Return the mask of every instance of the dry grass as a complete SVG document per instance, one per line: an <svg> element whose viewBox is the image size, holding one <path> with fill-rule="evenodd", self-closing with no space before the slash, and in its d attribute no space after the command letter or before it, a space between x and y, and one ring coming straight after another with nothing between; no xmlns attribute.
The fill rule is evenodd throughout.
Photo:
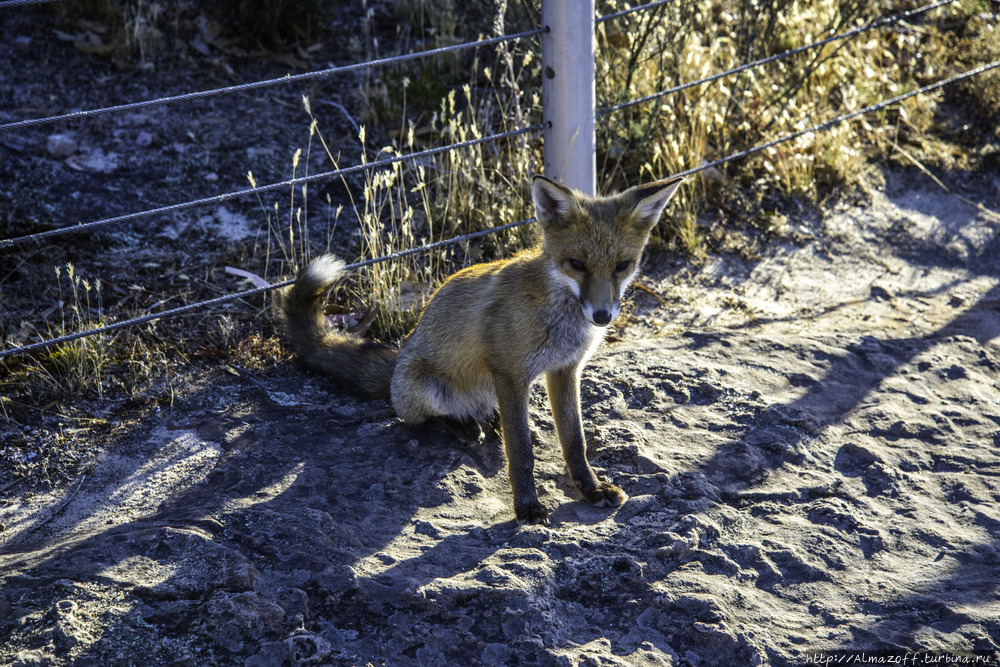
<svg viewBox="0 0 1000 667"><path fill-rule="evenodd" d="M538 139L523 137L476 145L418 161L397 162L390 167L365 172L362 191L352 197L352 212L360 227L360 259L374 258L460 235L523 220L533 215L527 195L531 175L537 171L540 160ZM530 48L515 51L505 44L485 64L475 57L463 70L460 61L451 57L439 66L414 66L413 72L395 70L366 86L366 121L389 141L373 156L363 151L362 163L372 162L437 146L447 145L524 127L541 115L539 95L523 92L523 83L537 73L538 58ZM373 319L373 328L379 337L396 340L410 329L435 286L460 267L508 254L532 241L533 231L523 226L472 244L468 243L365 267L349 280L344 298ZM449 3L411 2L397 7L436 36L432 44L423 44L423 49L454 43L455 24L447 10ZM423 86L439 89L441 78L460 75L473 80L451 88L429 109L430 96ZM311 121L310 132L319 135L333 169L341 167L339 158L332 154L305 100ZM300 259L289 258L288 267L297 268L313 253L301 247ZM371 137L363 125L358 138L363 147ZM497 19L491 29L498 34L505 32L503 22ZM410 91L418 87L417 102L410 106ZM290 217L287 235L291 235L296 224ZM368 51L372 57L380 55L372 44ZM371 36L370 25L361 32Z"/></svg>
<svg viewBox="0 0 1000 667"><path fill-rule="evenodd" d="M98 400L103 398L104 376L112 361L111 356L116 348L117 335L111 334L78 339L55 346L20 367L3 384L16 383L17 377L26 378L30 377L48 393L76 395L92 392ZM102 326L106 323L100 281L79 275L71 263L64 267L56 267L54 273L58 291L58 300L46 315L47 324L44 331L37 331L31 323L25 322L15 336L8 336L7 345L16 344L19 340L50 339L70 333Z"/></svg>
<svg viewBox="0 0 1000 667"><path fill-rule="evenodd" d="M986 2L957 2L888 28L880 28L765 66L615 113L599 129L600 170L603 188L613 189L685 170L900 94L1000 57L1000 32ZM719 72L768 55L793 49L896 12L914 8L915 4L774 1L766 4L707 0L691 3L674 3L629 20L600 24L598 106L608 106ZM675 213L660 233L676 247L691 252L698 246L697 216L706 197L735 190L779 191L784 196L814 197L820 190L852 184L876 162L887 158L887 135L908 145L926 146L923 156L954 156L930 161L945 168L974 168L969 149L949 133L946 100L970 97L980 121L996 116L1000 86L995 72L956 88L910 98L901 107L842 124L822 134L809 135L690 180L675 198ZM613 0L606 5L608 12L621 7Z"/></svg>

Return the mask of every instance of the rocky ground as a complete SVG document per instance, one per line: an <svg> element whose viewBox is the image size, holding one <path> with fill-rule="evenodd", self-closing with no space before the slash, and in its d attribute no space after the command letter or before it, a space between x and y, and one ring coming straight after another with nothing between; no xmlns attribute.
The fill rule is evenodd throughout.
<svg viewBox="0 0 1000 667"><path fill-rule="evenodd" d="M500 447L494 439L463 449L444 431L406 429L383 402L359 402L290 363L261 378L203 382L109 448L77 484L6 506L0 610L8 637L1 649L6 664L650 665L806 664L820 651L920 651L997 660L1000 610L1000 445L998 222L915 175L891 175L870 201L792 220L786 240L772 242L758 259L714 256L700 270L674 261L651 262L645 284L665 298L662 305L643 291L633 298L636 320L662 329L648 338L639 324L602 348L584 374L583 393L592 461L631 497L619 510L593 508L578 500L565 474L542 389L532 399L539 485L552 519L548 527L515 525ZM966 195L996 207L1000 182L973 176Z"/></svg>
<svg viewBox="0 0 1000 667"><path fill-rule="evenodd" d="M251 372L233 360L198 357L150 390L150 400L86 402L86 416L66 405L21 407L4 425L5 451L29 452L50 440L85 456L87 462L63 482L5 484L0 497L0 665L275 665L520 665L805 665L848 656L873 660L934 664L966 658L987 665L1000 661L1000 286L1000 217L967 202L1000 211L1000 179L995 173L945 175L951 195L917 170L887 173L855 201L790 214L778 237L754 249L719 228L719 249L699 262L653 253L621 328L584 371L582 391L591 462L630 496L619 509L597 509L579 501L565 473L544 392L537 386L532 402L537 478L550 525L516 526L500 443L494 438L462 447L445 430L404 428L385 401L361 402L276 353L276 364ZM277 181L308 124L288 129L302 93L349 104L332 82L311 89L274 92L102 120L75 127L76 151L57 160L46 143L54 129L0 135L3 232L25 233L167 203L178 188L195 197L243 187L247 169ZM171 293L193 300L238 286L221 268L247 260L237 244L262 226L253 201L205 212L180 215L24 251L3 284L7 336L48 308L39 270L70 261L104 279L110 297L146 310ZM108 68L27 23L6 22L0 81L21 107L3 107L0 122L100 102L98 88L76 85ZM168 69L153 92L144 76L118 77L122 100L217 84L230 59L204 42L182 68ZM43 82L22 65L41 59L61 88L67 99L45 98ZM357 150L346 114L331 105L328 120L346 151ZM180 322L145 332L148 338L184 330ZM262 62L246 78L264 77L275 65ZM333 47L313 57L355 58ZM198 340L190 348L211 351L219 340Z"/></svg>

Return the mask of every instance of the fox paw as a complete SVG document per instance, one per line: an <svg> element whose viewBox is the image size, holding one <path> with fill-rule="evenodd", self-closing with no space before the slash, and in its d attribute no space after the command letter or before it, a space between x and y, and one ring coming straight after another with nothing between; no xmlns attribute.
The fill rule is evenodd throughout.
<svg viewBox="0 0 1000 667"><path fill-rule="evenodd" d="M437 416L431 418L431 421L438 423L446 428L461 442L465 444L471 444L477 442L483 433L480 425L477 420L471 419L461 420L448 416Z"/></svg>
<svg viewBox="0 0 1000 667"><path fill-rule="evenodd" d="M528 505L515 508L515 515L518 524L529 524L533 525L540 524L548 524L548 512L542 505L538 503Z"/></svg>
<svg viewBox="0 0 1000 667"><path fill-rule="evenodd" d="M597 488L591 491L581 491L588 502L597 507L619 507L627 497L620 488L613 484L603 481L598 481Z"/></svg>

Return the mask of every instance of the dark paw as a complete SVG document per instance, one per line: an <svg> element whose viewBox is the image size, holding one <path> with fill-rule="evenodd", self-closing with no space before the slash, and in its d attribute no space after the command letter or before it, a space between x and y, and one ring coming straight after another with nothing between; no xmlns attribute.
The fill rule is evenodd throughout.
<svg viewBox="0 0 1000 667"><path fill-rule="evenodd" d="M515 508L516 519L518 524L528 524L535 525L548 523L548 511L540 504L536 503L529 505Z"/></svg>
<svg viewBox="0 0 1000 667"><path fill-rule="evenodd" d="M495 410L489 422L485 426L484 431L486 434L487 438L491 438L499 440L502 439L502 428L499 411Z"/></svg>
<svg viewBox="0 0 1000 667"><path fill-rule="evenodd" d="M597 507L619 507L625 501L626 497L623 491L618 487L608 482L602 481L598 481L597 488L591 491L581 491L588 502Z"/></svg>
<svg viewBox="0 0 1000 667"><path fill-rule="evenodd" d="M482 434L482 430L478 422L474 419L462 420L447 416L435 416L430 420L441 425L448 429L457 439L464 443L473 443L477 442Z"/></svg>

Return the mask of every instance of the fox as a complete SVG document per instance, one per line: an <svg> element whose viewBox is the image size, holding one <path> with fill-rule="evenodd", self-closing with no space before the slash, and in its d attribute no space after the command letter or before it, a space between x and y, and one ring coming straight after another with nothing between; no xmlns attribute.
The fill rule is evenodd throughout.
<svg viewBox="0 0 1000 667"><path fill-rule="evenodd" d="M462 440L476 442L497 411L517 524L548 524L548 511L539 501L534 478L534 459L529 423L529 395L532 384L543 374L561 451L571 480L584 499L596 507L619 507L627 496L619 487L597 476L587 459L580 399L580 372L605 336L606 328L617 318L626 289L638 273L641 257L651 232L683 178L672 178L633 187L612 196L590 196L538 174L531 181L531 196L542 237L536 245L507 259L472 265L452 275L434 292L415 326L398 348L339 331L325 323L323 295L342 275L345 263L328 254L313 261L278 296L278 311L291 348L305 365L372 397L389 398L396 414L409 426L438 421Z"/></svg>

